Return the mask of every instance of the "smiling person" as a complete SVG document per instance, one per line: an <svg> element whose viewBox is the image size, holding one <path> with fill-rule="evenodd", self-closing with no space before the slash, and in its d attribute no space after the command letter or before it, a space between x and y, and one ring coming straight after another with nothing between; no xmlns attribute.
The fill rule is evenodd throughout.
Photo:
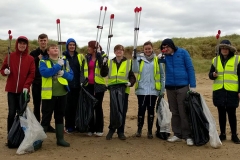
<svg viewBox="0 0 240 160"><path fill-rule="evenodd" d="M64 140L64 128L63 121L64 123L63 117L64 117L67 100L67 94L69 90L68 83L69 80L70 82L73 78L73 72L71 68L66 66L68 60L64 60L57 57L59 57L59 53L58 46L55 44L50 44L48 47L47 51L49 56L49 58L40 61L39 70L42 77L42 87L41 91L42 105L42 119L41 124L43 127L45 132L47 131L50 123L53 112L54 112L54 115L56 131L57 145L67 147L71 146L70 145L70 144Z"/></svg>
<svg viewBox="0 0 240 160"><path fill-rule="evenodd" d="M191 131L187 116L185 111L184 102L188 91L190 90L194 92L196 87L196 82L195 73L191 58L189 54L184 48L176 47L172 39L164 39L160 46L161 51L164 50L165 57L163 62L165 63L165 67L166 79L165 86L167 93L167 97L169 105L170 110L172 114L171 124L174 135L166 141L173 142L178 142L185 138L187 145L193 145L194 143L191 136ZM162 57L160 53L158 56L160 60Z"/></svg>
<svg viewBox="0 0 240 160"><path fill-rule="evenodd" d="M88 78L88 72L87 63L83 54L79 54L76 50L77 46L76 42L73 38L69 38L67 41L66 46L66 51L63 52L64 57L65 56L69 63L70 68L72 69L74 74L73 79L73 80L68 82L70 90L67 95L67 103L65 113L65 130L67 133L71 133L75 131L76 130L75 123L76 112L79 98L80 88L80 83L83 83L86 78Z"/></svg>
<svg viewBox="0 0 240 160"><path fill-rule="evenodd" d="M110 94L110 118L109 131L106 137L106 140L111 140L113 135L117 129L118 138L121 140L126 140L125 131L125 125L126 115L128 108L128 99L130 91L130 87L131 87L135 84L136 80L136 78L132 70L132 61L124 57L124 47L119 44L114 47L114 51L115 57L112 59L108 60L108 63L103 62L103 70L105 70L108 74L108 87ZM121 117L117 120L117 123L115 118L117 117ZM118 111L118 114L115 114L116 111ZM124 104L119 104L122 102Z"/></svg>
<svg viewBox="0 0 240 160"><path fill-rule="evenodd" d="M16 51L11 53L10 54L10 64L8 64L8 54L5 58L0 71L3 76L8 76L7 79L5 90L7 92L8 108L7 130L9 134L9 132L12 126L16 113L16 111L20 109L19 102L20 94L23 92L29 92L30 87L33 81L35 73L35 69L34 58L28 54L28 49L29 43L27 38L23 36L21 36L17 38L15 46Z"/></svg>
<svg viewBox="0 0 240 160"><path fill-rule="evenodd" d="M104 94L107 89L105 80L104 78L107 74L106 72L102 72L103 58L107 59L106 55L102 50L102 48L98 42L94 41L89 41L88 44L88 53L86 56L87 63L88 67L88 84L86 87L89 93L95 97L98 101L95 106L94 109L93 114L94 114L89 124L89 129L87 135L89 136L93 136L91 135L95 134L95 136L99 137L103 136L104 120L102 105ZM99 46L98 48L95 46Z"/></svg>
<svg viewBox="0 0 240 160"><path fill-rule="evenodd" d="M162 65L158 63L158 58L154 52L153 51L153 47L152 42L148 41L144 43L143 48L143 53L139 54L141 55L137 57L138 58L133 60L133 71L134 73L138 73L137 80L135 87L135 94L137 95L138 101L138 129L136 135L136 137L141 137L142 133L143 124L144 124L145 111L147 110L148 112L148 116L147 120L148 124L148 128L147 137L150 139L154 138L153 137L152 130L154 119L154 110L156 102L158 95L164 96L164 90L165 92L164 83L165 80L164 75L164 71Z"/></svg>
<svg viewBox="0 0 240 160"><path fill-rule="evenodd" d="M226 140L226 122L227 120L226 115L228 115L228 118L232 135L231 138L232 141L237 144L240 144L240 141L237 135L237 126L236 109L239 105L240 91L240 64L239 66L240 59L238 55L235 56L236 48L232 46L230 40L222 40L219 46L219 56L214 58L213 59L209 74L209 79L214 80L213 85L213 104L217 107L218 111L220 131L221 132L219 137L221 141ZM215 62L218 61L218 63Z"/></svg>
<svg viewBox="0 0 240 160"><path fill-rule="evenodd" d="M38 36L38 41L39 47L31 52L30 55L34 57L36 71L35 69L35 76L34 80L32 84L32 88L33 106L34 106L33 111L36 118L40 123L41 119L41 115L40 117L41 107L41 89L42 79L39 70L39 61L48 57L47 51L48 37L46 34L43 33ZM48 132L55 132L55 129L50 125L48 128Z"/></svg>

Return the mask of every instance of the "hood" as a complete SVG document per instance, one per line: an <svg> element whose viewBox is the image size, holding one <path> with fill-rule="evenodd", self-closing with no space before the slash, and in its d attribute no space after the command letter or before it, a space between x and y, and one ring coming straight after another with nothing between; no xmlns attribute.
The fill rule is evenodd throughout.
<svg viewBox="0 0 240 160"><path fill-rule="evenodd" d="M15 49L17 53L21 53L18 49L18 43L19 41L23 41L27 43L27 46L24 52L22 52L28 54L28 50L29 42L27 38L28 37L23 36L19 36L16 41L15 45Z"/></svg>
<svg viewBox="0 0 240 160"><path fill-rule="evenodd" d="M76 49L77 45L76 42L73 38L69 38L66 43L66 49L68 53L68 45L70 42L74 42L75 43L75 47L76 46L74 51L76 51Z"/></svg>
<svg viewBox="0 0 240 160"><path fill-rule="evenodd" d="M219 48L224 47L224 48L228 48L230 52L234 53L233 54L238 50L236 48L232 46L230 41L228 40L222 40L220 44L218 46Z"/></svg>
<svg viewBox="0 0 240 160"><path fill-rule="evenodd" d="M167 45L174 50L174 53L177 49L177 48L172 40L172 39L167 38L166 40L165 38L162 42L160 46L160 50L162 51L163 50L163 46Z"/></svg>

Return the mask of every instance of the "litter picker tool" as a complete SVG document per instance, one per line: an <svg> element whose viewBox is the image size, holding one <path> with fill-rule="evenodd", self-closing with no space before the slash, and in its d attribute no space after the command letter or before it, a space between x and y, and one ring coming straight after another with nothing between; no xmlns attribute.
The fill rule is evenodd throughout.
<svg viewBox="0 0 240 160"><path fill-rule="evenodd" d="M107 50L107 54L106 52L108 58L109 55L111 41L112 36L113 38L112 30L113 26L114 14L112 14L110 15L110 19L109 32L108 37Z"/></svg>
<svg viewBox="0 0 240 160"><path fill-rule="evenodd" d="M62 45L65 45L66 43L65 41L64 43L61 39L61 32L60 23L60 19L58 19L56 20L57 26L57 30L58 42L59 54L59 58L62 58Z"/></svg>
<svg viewBox="0 0 240 160"><path fill-rule="evenodd" d="M218 32L216 36L217 41L216 52L216 61L215 72L217 73L218 57L219 55L219 50L220 38L221 30L218 30Z"/></svg>
<svg viewBox="0 0 240 160"><path fill-rule="evenodd" d="M8 57L7 62L8 68L10 71L10 56L11 50L10 52L11 47L11 43L12 39L11 30L8 31L9 39L8 52Z"/></svg>
<svg viewBox="0 0 240 160"><path fill-rule="evenodd" d="M134 59L136 59L136 54L137 50L136 52L138 38L139 28L140 23L140 19L141 15L142 7L136 7L134 10L135 14L134 25Z"/></svg>
<svg viewBox="0 0 240 160"><path fill-rule="evenodd" d="M101 18L103 7L102 5L100 8L100 10L99 19L97 27L97 31L96 42L95 46L96 48L96 53L98 48L99 48L101 37L103 27L106 13L107 9L106 5L104 9L104 14L103 18L102 23L101 22ZM100 36L99 34L99 30L101 30L100 32ZM100 26L100 22L101 24Z"/></svg>

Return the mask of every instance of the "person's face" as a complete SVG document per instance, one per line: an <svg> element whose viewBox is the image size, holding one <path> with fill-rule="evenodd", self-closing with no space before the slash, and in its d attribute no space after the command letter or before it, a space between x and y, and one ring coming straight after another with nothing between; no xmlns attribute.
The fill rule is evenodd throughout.
<svg viewBox="0 0 240 160"><path fill-rule="evenodd" d="M223 56L228 56L229 52L229 49L225 47L224 47L220 48L220 49Z"/></svg>
<svg viewBox="0 0 240 160"><path fill-rule="evenodd" d="M152 55L153 51L153 49L151 45L145 45L143 49L144 49L144 53L147 57L148 56Z"/></svg>
<svg viewBox="0 0 240 160"><path fill-rule="evenodd" d="M48 51L48 54L51 56L56 56L60 53L59 52L58 46L52 46L54 47L50 47Z"/></svg>
<svg viewBox="0 0 240 160"><path fill-rule="evenodd" d="M170 47L167 45L163 46L162 47L164 51L164 54L170 54L174 53L174 50Z"/></svg>
<svg viewBox="0 0 240 160"><path fill-rule="evenodd" d="M88 46L88 52L89 54L93 54L95 51L93 48Z"/></svg>
<svg viewBox="0 0 240 160"><path fill-rule="evenodd" d="M122 48L119 48L114 51L116 57L123 57L124 52Z"/></svg>
<svg viewBox="0 0 240 160"><path fill-rule="evenodd" d="M68 49L70 52L74 52L76 47L76 44L74 42L70 42L68 45Z"/></svg>
<svg viewBox="0 0 240 160"><path fill-rule="evenodd" d="M19 41L18 44L18 50L22 52L26 50L27 46L27 43L23 41Z"/></svg>
<svg viewBox="0 0 240 160"><path fill-rule="evenodd" d="M48 38L46 38L40 39L39 37L38 42L39 46L42 50L43 49L47 48Z"/></svg>

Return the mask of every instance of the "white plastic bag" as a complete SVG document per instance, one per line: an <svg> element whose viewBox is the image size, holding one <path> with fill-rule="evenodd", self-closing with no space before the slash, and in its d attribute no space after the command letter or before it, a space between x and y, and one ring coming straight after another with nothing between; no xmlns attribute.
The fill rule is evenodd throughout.
<svg viewBox="0 0 240 160"><path fill-rule="evenodd" d="M219 136L216 128L216 123L213 116L212 115L202 95L199 96L201 96L201 100L203 111L209 123L209 133L210 141L209 139L210 145L214 148L220 148L222 145L222 143L220 139L219 140Z"/></svg>
<svg viewBox="0 0 240 160"><path fill-rule="evenodd" d="M172 114L170 111L168 103L164 98L161 98L160 104L159 104L157 112L159 127L160 125L160 132L163 132L170 133L171 124L171 120Z"/></svg>
<svg viewBox="0 0 240 160"><path fill-rule="evenodd" d="M16 153L19 154L26 154L24 153L34 152L34 146L39 145L47 136L44 131L42 126L39 123L32 112L29 107L27 107L25 112L25 116L20 116L20 123L22 128L23 128L25 135L25 136Z"/></svg>

